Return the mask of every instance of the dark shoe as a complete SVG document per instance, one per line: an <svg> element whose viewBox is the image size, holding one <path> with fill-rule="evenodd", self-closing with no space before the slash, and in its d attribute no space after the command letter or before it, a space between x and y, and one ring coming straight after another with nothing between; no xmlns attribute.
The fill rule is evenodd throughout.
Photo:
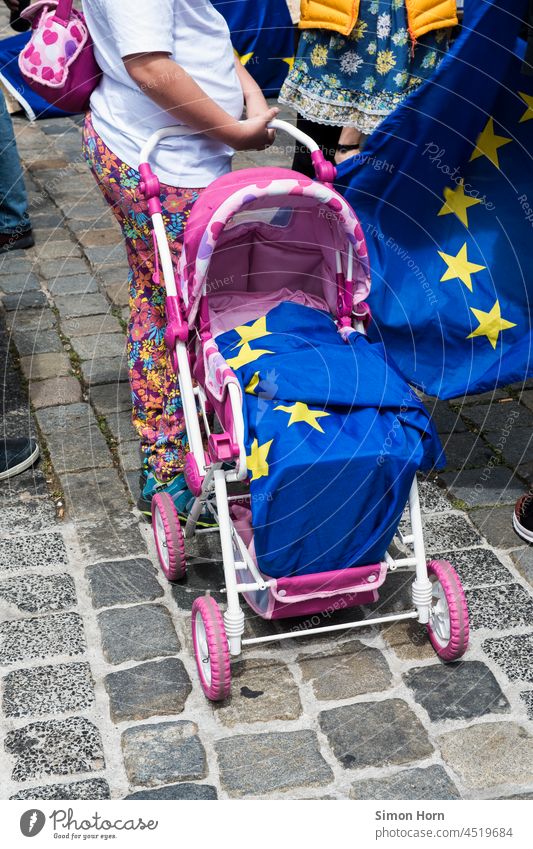
<svg viewBox="0 0 533 849"><path fill-rule="evenodd" d="M520 537L528 542L533 543L533 491L530 491L519 498L516 502L513 517L513 528Z"/></svg>
<svg viewBox="0 0 533 849"><path fill-rule="evenodd" d="M0 481L14 476L24 471L34 464L39 455L39 447L34 439L23 438L7 439L0 440Z"/></svg>
<svg viewBox="0 0 533 849"><path fill-rule="evenodd" d="M35 244L31 228L20 233L0 233L0 254L13 250L17 250L30 248Z"/></svg>

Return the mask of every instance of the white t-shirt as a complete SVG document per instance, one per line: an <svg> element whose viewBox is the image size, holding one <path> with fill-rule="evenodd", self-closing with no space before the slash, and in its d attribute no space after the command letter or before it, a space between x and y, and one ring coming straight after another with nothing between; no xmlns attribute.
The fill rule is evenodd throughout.
<svg viewBox="0 0 533 849"><path fill-rule="evenodd" d="M187 71L206 93L233 117L240 118L243 110L243 95L234 64L234 55L227 23L209 0L82 0L88 26L94 42L96 59L103 72L102 80L90 98L94 127L108 147L127 164L138 168L141 146L156 129L178 122L163 110L140 89L126 71L122 58L133 53L150 52L165 52ZM179 187L205 187L214 179L230 170L233 149L201 133L188 138L172 137L161 141L150 162L162 182Z"/></svg>

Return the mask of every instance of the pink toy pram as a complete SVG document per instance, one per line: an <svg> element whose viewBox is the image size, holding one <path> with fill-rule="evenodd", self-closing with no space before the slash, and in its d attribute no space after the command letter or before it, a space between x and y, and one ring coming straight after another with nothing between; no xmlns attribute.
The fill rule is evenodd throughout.
<svg viewBox="0 0 533 849"><path fill-rule="evenodd" d="M189 219L177 275L173 268L159 203L159 183L147 160L161 138L179 133L175 126L158 131L149 139L141 154L142 188L147 200L167 294L166 305L168 324L165 339L179 378L189 449L184 470L187 483L196 500L183 532L171 497L163 492L154 496L152 508L154 538L162 569L171 582L184 578L186 571L185 539L194 535L199 515L206 506L218 519L227 597L225 614L209 594L195 600L192 610L193 642L201 684L208 699L224 700L230 692L230 656L240 655L242 646L412 618L426 625L431 642L441 658L448 661L460 658L467 648L469 629L465 598L458 575L447 561L426 561L416 476L409 493L410 535L399 534L401 544L412 547L412 555L393 559L387 551L384 562L275 579L258 570L246 485L249 476L244 439L243 399L240 382L217 348L216 335L260 317L281 302L288 300L330 311L341 333L364 332L370 316L365 300L371 286L364 234L353 210L331 186L336 170L325 161L314 140L278 119L273 124L310 148L318 180L281 168L258 168L233 172L216 180L197 201ZM302 616L375 602L389 569L415 567L412 589L413 608L404 612L312 629L244 639L244 615L238 599L241 594L256 613L267 619ZM228 484L239 482L245 494L228 495ZM275 223L288 212L291 220L282 227Z"/></svg>

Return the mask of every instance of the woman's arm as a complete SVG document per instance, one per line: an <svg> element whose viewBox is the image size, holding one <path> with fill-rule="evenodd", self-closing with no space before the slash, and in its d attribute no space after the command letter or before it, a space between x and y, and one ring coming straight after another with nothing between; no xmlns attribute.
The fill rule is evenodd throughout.
<svg viewBox="0 0 533 849"><path fill-rule="evenodd" d="M237 57L235 57L235 65L237 74L244 96L246 108L247 118L256 117L263 114L269 110L268 104L260 87Z"/></svg>
<svg viewBox="0 0 533 849"><path fill-rule="evenodd" d="M139 53L124 57L123 61L129 74L143 92L159 106L180 122L238 150L253 149L262 149L269 146L274 140L275 131L267 129L267 125L278 113L277 108L269 109L265 101L264 108L245 121L239 122L212 100L184 69L165 53ZM247 78L251 79L243 67Z"/></svg>

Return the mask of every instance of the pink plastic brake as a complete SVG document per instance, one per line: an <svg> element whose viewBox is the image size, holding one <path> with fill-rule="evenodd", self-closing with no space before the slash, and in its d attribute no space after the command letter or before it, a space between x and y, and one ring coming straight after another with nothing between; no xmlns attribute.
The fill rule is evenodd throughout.
<svg viewBox="0 0 533 849"><path fill-rule="evenodd" d="M160 182L158 178L153 172L149 163L141 163L139 166L139 172L142 179L139 185L140 190L147 202L149 214L152 215L162 212L160 197Z"/></svg>
<svg viewBox="0 0 533 849"><path fill-rule="evenodd" d="M178 362L176 350L177 341L186 342L189 334L188 327L181 314L178 296L166 296L165 308L167 319L167 326L164 337L165 343L170 356L172 366L175 373L178 374Z"/></svg>
<svg viewBox="0 0 533 849"><path fill-rule="evenodd" d="M330 162L326 160L321 150L316 150L311 153L311 158L317 179L328 187L332 189L334 180L336 179L337 171L336 167Z"/></svg>

